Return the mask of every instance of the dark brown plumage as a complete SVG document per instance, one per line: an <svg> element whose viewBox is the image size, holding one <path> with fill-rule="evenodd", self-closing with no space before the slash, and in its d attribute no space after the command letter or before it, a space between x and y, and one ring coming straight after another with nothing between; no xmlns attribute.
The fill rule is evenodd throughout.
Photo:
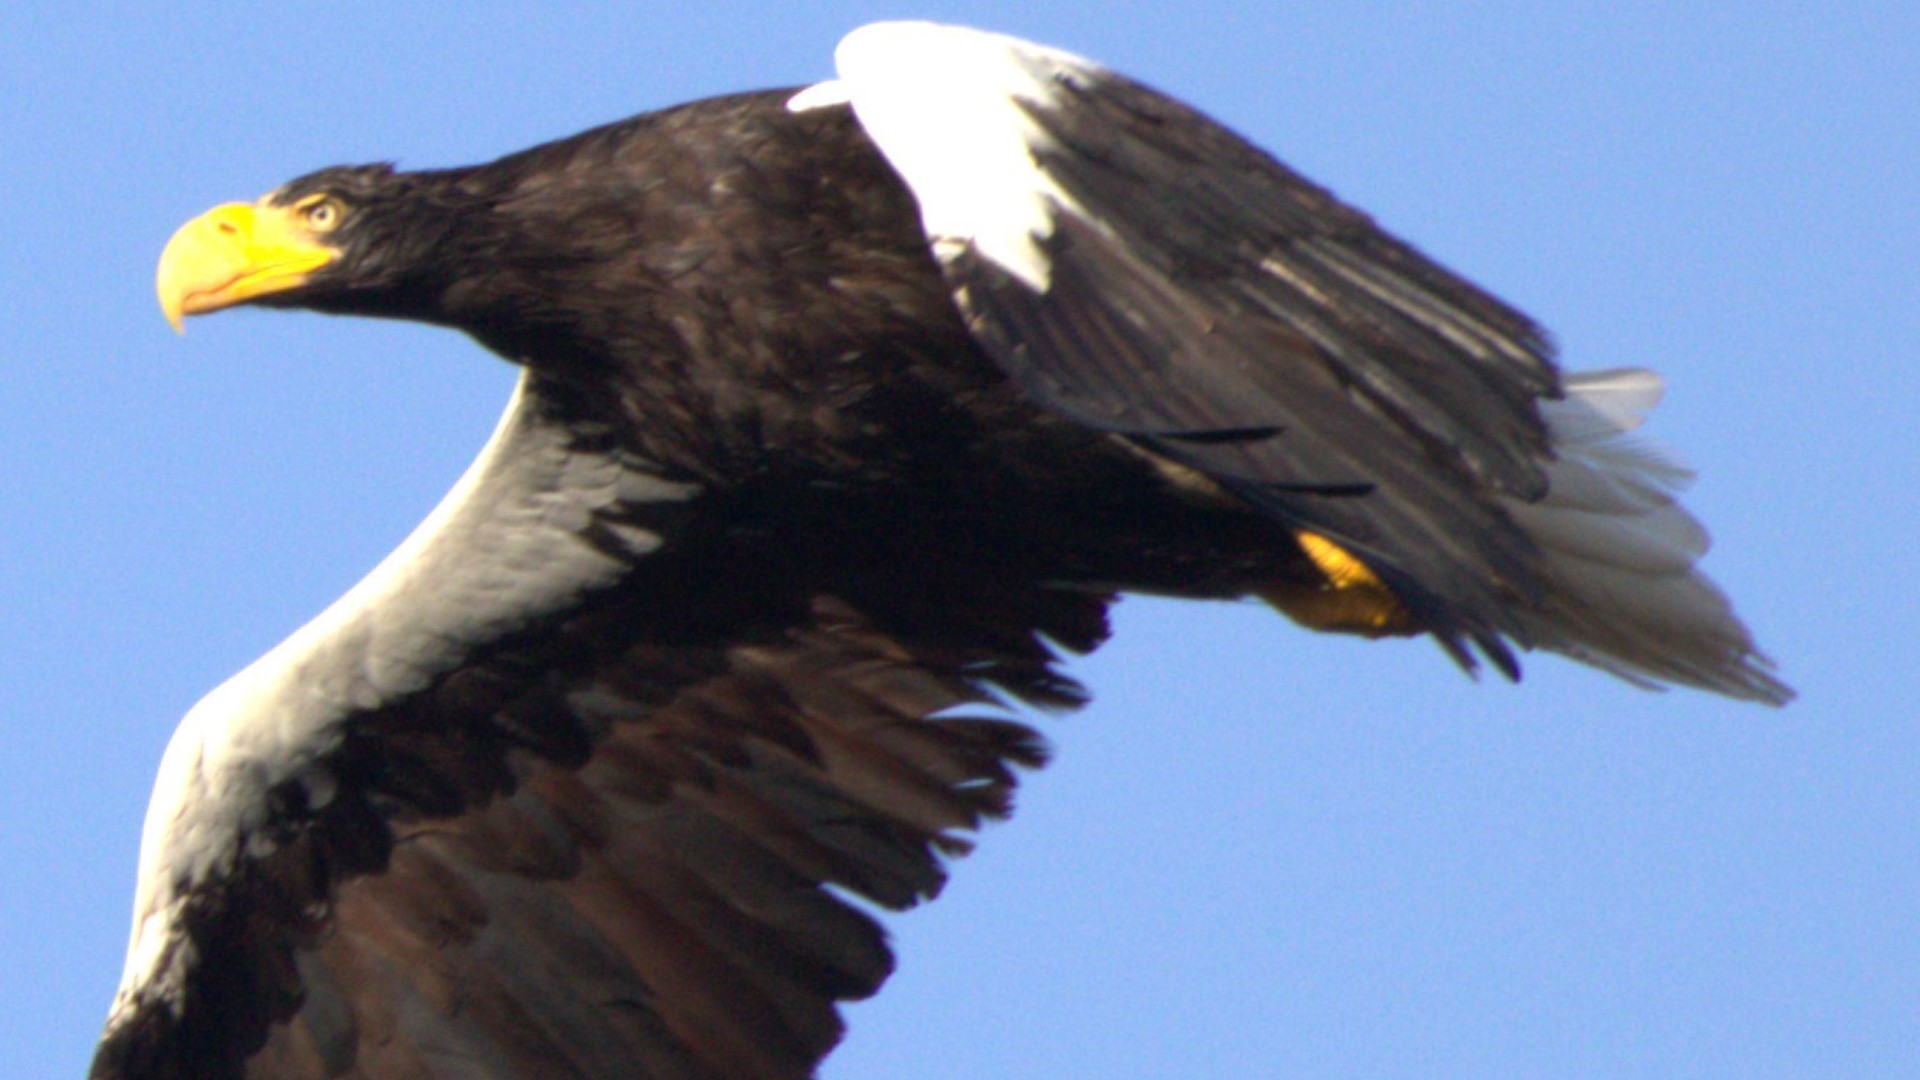
<svg viewBox="0 0 1920 1080"><path fill-rule="evenodd" d="M1016 769L1041 763L1039 740L997 703L1069 708L1082 698L1055 660L1098 645L1116 591L1266 599L1317 629L1432 635L1468 668L1482 655L1512 673L1515 648L1552 647L1628 675L1777 701L1785 695L1714 588L1692 571L1695 524L1672 504L1657 463L1608 450L1644 386L1629 374L1564 385L1532 323L1192 111L1084 61L962 31L875 27L863 48L965 53L960 106L930 92L932 112L1000 100L1027 156L1001 233L945 231L956 198L881 114L892 96L843 52L853 108L818 90L737 95L636 118L474 168L408 174L383 166L327 169L185 227L162 258L162 300L171 318L247 303L423 321L462 330L526 372L494 442L423 529L333 610L198 705L169 749L149 821L134 946L93 1072L107 1078L527 1077L788 1078L807 1075L840 1035L835 1003L873 993L893 966L880 930L842 894L896 910L935 894L968 829L1007 811ZM1028 197L1048 215L1044 230L1020 223Z"/></svg>

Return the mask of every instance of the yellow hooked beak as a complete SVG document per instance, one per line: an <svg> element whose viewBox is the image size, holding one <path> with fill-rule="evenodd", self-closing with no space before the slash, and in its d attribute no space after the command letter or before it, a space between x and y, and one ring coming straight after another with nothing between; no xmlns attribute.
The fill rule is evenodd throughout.
<svg viewBox="0 0 1920 1080"><path fill-rule="evenodd" d="M337 249L319 243L313 208L318 199L308 199L289 207L236 203L221 205L182 226L169 241L160 258L156 281L160 307L177 333L183 330L182 316L210 312L302 285L310 273L339 257Z"/></svg>

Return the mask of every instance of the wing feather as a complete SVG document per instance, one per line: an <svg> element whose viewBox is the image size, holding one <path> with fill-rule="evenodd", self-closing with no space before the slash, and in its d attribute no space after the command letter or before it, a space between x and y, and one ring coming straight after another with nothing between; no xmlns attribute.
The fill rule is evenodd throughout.
<svg viewBox="0 0 1920 1080"><path fill-rule="evenodd" d="M919 198L929 238L975 336L1031 396L1075 421L1119 434L1216 479L1289 524L1335 539L1378 571L1443 640L1471 638L1505 667L1512 664L1501 638L1534 644L1512 605L1540 597L1543 585L1536 546L1502 514L1494 495L1535 498L1543 491L1547 430L1532 402L1559 391L1546 336L1524 316L1444 269L1210 119L1137 83L1077 57L982 33L916 24L884 24L854 32L836 58L859 120ZM936 180L964 167L1011 178L964 187Z"/></svg>
<svg viewBox="0 0 1920 1080"><path fill-rule="evenodd" d="M1016 770L1044 759L1033 731L996 713L1003 698L1071 706L1079 691L1052 668L1058 648L1088 649L1104 635L1105 598L1012 579L990 552L960 553L914 587L838 562L818 579L790 552L761 557L707 531L682 544L675 530L698 514L698 495L652 476L600 425L594 403L530 375L487 452L429 524L336 608L198 707L171 748L150 821L130 967L94 1066L94 1077L307 1079L324 1077L787 1078L806 1076L841 1034L837 1003L873 993L893 968L882 930L848 898L899 909L936 894L968 831L1008 810ZM623 549L605 546L606 521L620 522Z"/></svg>
<svg viewBox="0 0 1920 1080"><path fill-rule="evenodd" d="M1430 259L1256 147L1187 106L1078 56L996 35L922 23L886 23L855 30L838 48L836 90L804 92L791 107L822 107L842 99L915 196L929 244L977 341L1031 398L1068 419L1104 431L1202 475L1298 532L1314 533L1358 559L1466 667L1479 655L1517 676L1514 648L1551 648L1641 680L1676 681L1773 702L1790 697L1714 585L1692 568L1706 549L1705 532L1669 493L1681 470L1619 438L1659 393L1650 372L1605 372L1562 380L1547 334L1526 316Z"/></svg>

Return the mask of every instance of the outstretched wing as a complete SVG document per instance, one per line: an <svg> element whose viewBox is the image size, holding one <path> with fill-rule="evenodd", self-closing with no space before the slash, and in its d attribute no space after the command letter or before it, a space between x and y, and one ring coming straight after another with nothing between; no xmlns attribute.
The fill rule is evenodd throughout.
<svg viewBox="0 0 1920 1080"><path fill-rule="evenodd" d="M1053 647L1088 649L1104 635L1104 597L1053 591L956 558L945 581L887 582L884 559L858 574L815 573L802 552L761 552L703 528L701 493L655 477L625 452L589 401L528 375L483 458L418 533L336 607L196 707L169 748L148 823L127 973L94 1064L95 1078L745 1078L805 1077L841 1033L835 1002L872 994L892 968L882 931L846 897L900 909L939 891L943 856L965 850L964 832L1007 810L1015 766L1038 765L1043 749L1028 728L990 714L999 693L1046 705L1076 704L1078 689L1052 671Z"/></svg>
<svg viewBox="0 0 1920 1080"><path fill-rule="evenodd" d="M1532 401L1559 392L1545 337L1527 318L1440 267L1240 138L1178 102L1078 57L988 34L915 24L884 24L855 31L836 53L841 76L861 123L915 192L935 251L976 336L1030 395L1079 422L1125 435L1162 456L1200 470L1295 525L1332 538L1382 572L1442 637L1473 636L1501 655L1493 635L1523 636L1507 610L1514 596L1539 590L1536 552L1493 506L1492 495L1538 496L1547 435Z"/></svg>
<svg viewBox="0 0 1920 1080"><path fill-rule="evenodd" d="M1445 269L1220 125L1172 99L1077 56L995 35L922 23L867 26L844 39L836 55L840 79L796 97L797 110L843 99L919 201L925 233L975 337L1030 396L1059 413L1198 472L1297 530L1331 540L1362 561L1464 665L1473 666L1469 645L1514 675L1510 646L1555 648L1636 678L1694 683L1732 694L1780 701L1785 694L1716 589L1692 569L1705 535L1672 501L1672 467L1608 447L1595 456L1593 430L1565 439L1545 407L1566 395L1545 334L1525 316ZM1597 472L1630 495L1558 513L1554 475ZM1562 550L1568 533L1599 529L1608 543Z"/></svg>

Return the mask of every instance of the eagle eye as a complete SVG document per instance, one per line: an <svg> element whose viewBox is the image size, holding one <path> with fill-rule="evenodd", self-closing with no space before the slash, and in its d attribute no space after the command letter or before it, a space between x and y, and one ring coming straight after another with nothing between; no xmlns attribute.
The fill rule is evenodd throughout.
<svg viewBox="0 0 1920 1080"><path fill-rule="evenodd" d="M336 197L329 196L317 196L299 208L307 226L317 232L330 232L339 225L345 213L345 208Z"/></svg>

